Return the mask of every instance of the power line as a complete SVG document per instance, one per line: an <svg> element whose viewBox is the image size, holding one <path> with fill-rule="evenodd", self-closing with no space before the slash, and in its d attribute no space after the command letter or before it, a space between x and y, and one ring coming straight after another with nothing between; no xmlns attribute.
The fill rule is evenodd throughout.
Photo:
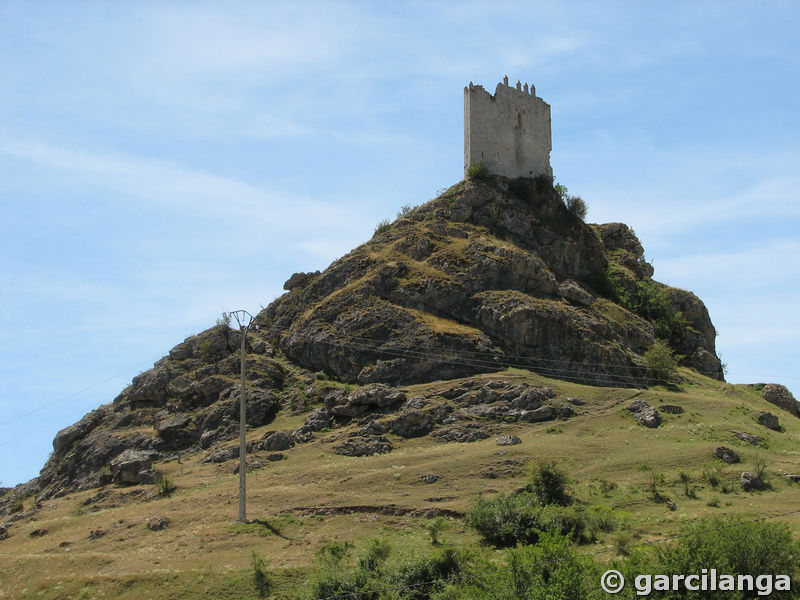
<svg viewBox="0 0 800 600"><path fill-rule="evenodd" d="M140 370L145 367L150 363L142 363L142 364L132 367L126 369L88 386L58 399L33 409L25 413L19 414L9 419L4 420L6 423L10 423L50 407L77 396L85 392L100 386L132 371L136 370Z"/></svg>

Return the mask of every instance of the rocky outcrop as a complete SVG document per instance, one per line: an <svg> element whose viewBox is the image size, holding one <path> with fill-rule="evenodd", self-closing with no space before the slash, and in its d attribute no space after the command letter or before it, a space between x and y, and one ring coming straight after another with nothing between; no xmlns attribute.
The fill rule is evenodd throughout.
<svg viewBox="0 0 800 600"><path fill-rule="evenodd" d="M602 297L606 290L599 284L612 261L629 273L630 286L652 277L652 267L644 261L641 245L632 231L621 223L592 227L570 217L556 191L539 181L492 178L458 184L313 277L292 276L290 292L274 302L259 317L264 327L272 328L286 354L307 368L326 372L353 383L383 382L397 385L459 377L517 363L549 375L602 385L638 385L646 383L641 355L654 343L654 328L647 320ZM687 362L721 379L721 368L714 349L714 328L702 303L689 293L664 286L674 311L682 313L687 326L675 334L675 342ZM349 416L355 416L353 408L342 409Z"/></svg>
<svg viewBox="0 0 800 600"><path fill-rule="evenodd" d="M653 406L648 406L638 411L634 414L634 418L641 424L649 428L656 428L660 426L662 422L662 419L659 412Z"/></svg>
<svg viewBox="0 0 800 600"><path fill-rule="evenodd" d="M513 445L520 444L522 440L518 437L513 435L500 435L496 441L497 445L505 446L506 445Z"/></svg>
<svg viewBox="0 0 800 600"><path fill-rule="evenodd" d="M138 484L143 483L142 477L147 478L147 473L152 467L153 460L160 458L160 454L152 451L140 451L127 449L113 459L110 463L111 474L114 482L125 484Z"/></svg>
<svg viewBox="0 0 800 600"><path fill-rule="evenodd" d="M772 430L777 431L783 431L779 423L779 420L777 416L771 413L767 412L760 412L757 418L757 422L762 425Z"/></svg>
<svg viewBox="0 0 800 600"><path fill-rule="evenodd" d="M752 445L758 445L764 442L764 439L760 437L750 433L733 430L731 431L736 437L745 442Z"/></svg>
<svg viewBox="0 0 800 600"><path fill-rule="evenodd" d="M743 491L754 491L766 489L766 484L760 476L751 472L746 471L741 473L740 484Z"/></svg>
<svg viewBox="0 0 800 600"><path fill-rule="evenodd" d="M797 417L800 417L800 404L785 386L778 384L771 383L764 385L761 394L763 399L784 410L792 414Z"/></svg>
<svg viewBox="0 0 800 600"><path fill-rule="evenodd" d="M716 448L713 453L714 456L724 461L725 463L730 464L738 463L740 459L739 455L731 449L723 446Z"/></svg>
<svg viewBox="0 0 800 600"><path fill-rule="evenodd" d="M336 454L347 456L371 456L375 454L384 454L390 452L393 448L392 443L384 437L380 436L359 436L348 439L333 448Z"/></svg>
<svg viewBox="0 0 800 600"><path fill-rule="evenodd" d="M428 434L431 430L433 425L433 421L429 415L420 411L414 410L402 413L393 419L390 423L391 429L400 436L406 438L420 437Z"/></svg>
<svg viewBox="0 0 800 600"><path fill-rule="evenodd" d="M656 428L660 426L662 422L662 419L659 411L642 400L634 400L626 407L628 411L632 412L636 421L649 428Z"/></svg>

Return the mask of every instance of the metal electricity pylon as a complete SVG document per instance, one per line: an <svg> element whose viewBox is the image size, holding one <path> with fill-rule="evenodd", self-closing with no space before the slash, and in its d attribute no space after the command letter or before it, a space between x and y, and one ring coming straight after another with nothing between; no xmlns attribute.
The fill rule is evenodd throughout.
<svg viewBox="0 0 800 600"><path fill-rule="evenodd" d="M245 310L238 310L229 313L229 317L234 320L239 327L241 337L240 360L240 400L239 431L240 435L239 454L239 511L238 522L246 522L246 335L254 320L253 316Z"/></svg>

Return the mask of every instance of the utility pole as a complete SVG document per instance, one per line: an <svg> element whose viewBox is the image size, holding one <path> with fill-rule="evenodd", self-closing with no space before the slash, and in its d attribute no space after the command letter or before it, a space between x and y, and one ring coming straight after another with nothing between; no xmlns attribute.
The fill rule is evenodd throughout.
<svg viewBox="0 0 800 600"><path fill-rule="evenodd" d="M255 319L249 312L242 310L230 312L229 316L235 320L239 327L241 336L240 359L240 405L239 410L240 414L239 425L240 440L239 447L239 501L238 522L247 523L246 514L246 336L249 328Z"/></svg>

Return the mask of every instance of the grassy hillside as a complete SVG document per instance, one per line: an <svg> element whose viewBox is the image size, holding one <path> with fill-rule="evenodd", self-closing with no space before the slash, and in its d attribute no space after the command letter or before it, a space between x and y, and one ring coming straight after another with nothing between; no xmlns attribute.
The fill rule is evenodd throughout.
<svg viewBox="0 0 800 600"><path fill-rule="evenodd" d="M429 552L432 544L425 526L432 516L443 515L450 525L439 536L446 541L479 548L480 540L460 518L477 496L512 491L525 484L531 464L538 458L556 459L572 479L571 492L582 504L609 506L624 527L618 532L600 533L597 544L578 547L578 552L599 552L595 560L611 560L617 553L616 546L658 539L701 517L727 515L766 516L800 509L799 488L783 475L800 472L800 420L762 400L756 388L726 384L681 368L682 383L674 388L628 389L590 387L542 377L526 371L514 370L472 377L479 381L498 380L548 386L561 398L578 398L573 418L542 423L510 423L474 420L493 435L473 443L440 443L431 436L408 439L386 433L395 450L385 455L354 457L335 455L330 449L357 428L355 424L317 433L315 440L284 451L285 460L269 462L265 451L249 457L262 465L248 474L248 524L236 524L238 476L233 474L237 459L218 464L202 464L203 452L158 465L178 488L169 496L158 496L156 486L104 487L47 500L33 518L17 521L0 544L0 598L256 598L252 569L253 552L264 560L276 583L274 598L291 598L300 590L320 548L331 542L352 542L359 546L372 537L390 540L397 555ZM639 425L625 407L635 398L653 405L676 404L684 408L683 414L663 414L664 422L657 430ZM765 462L770 490L745 493L739 487L740 474L760 461ZM292 430L302 424L305 415L282 415L268 426L249 431L248 439L260 439L267 430ZM772 431L755 422L759 411L778 413L784 432ZM725 445L741 455L741 464L727 465L711 455L715 447ZM457 381L406 386L409 395L451 388ZM730 430L754 433L765 440L757 447L739 440ZM168 517L169 527L154 532L145 525L149 517ZM499 447L495 441L498 434L518 435L522 444ZM781 519L800 533L800 512ZM438 475L436 482L424 483L423 475ZM87 540L93 530L103 535Z"/></svg>

